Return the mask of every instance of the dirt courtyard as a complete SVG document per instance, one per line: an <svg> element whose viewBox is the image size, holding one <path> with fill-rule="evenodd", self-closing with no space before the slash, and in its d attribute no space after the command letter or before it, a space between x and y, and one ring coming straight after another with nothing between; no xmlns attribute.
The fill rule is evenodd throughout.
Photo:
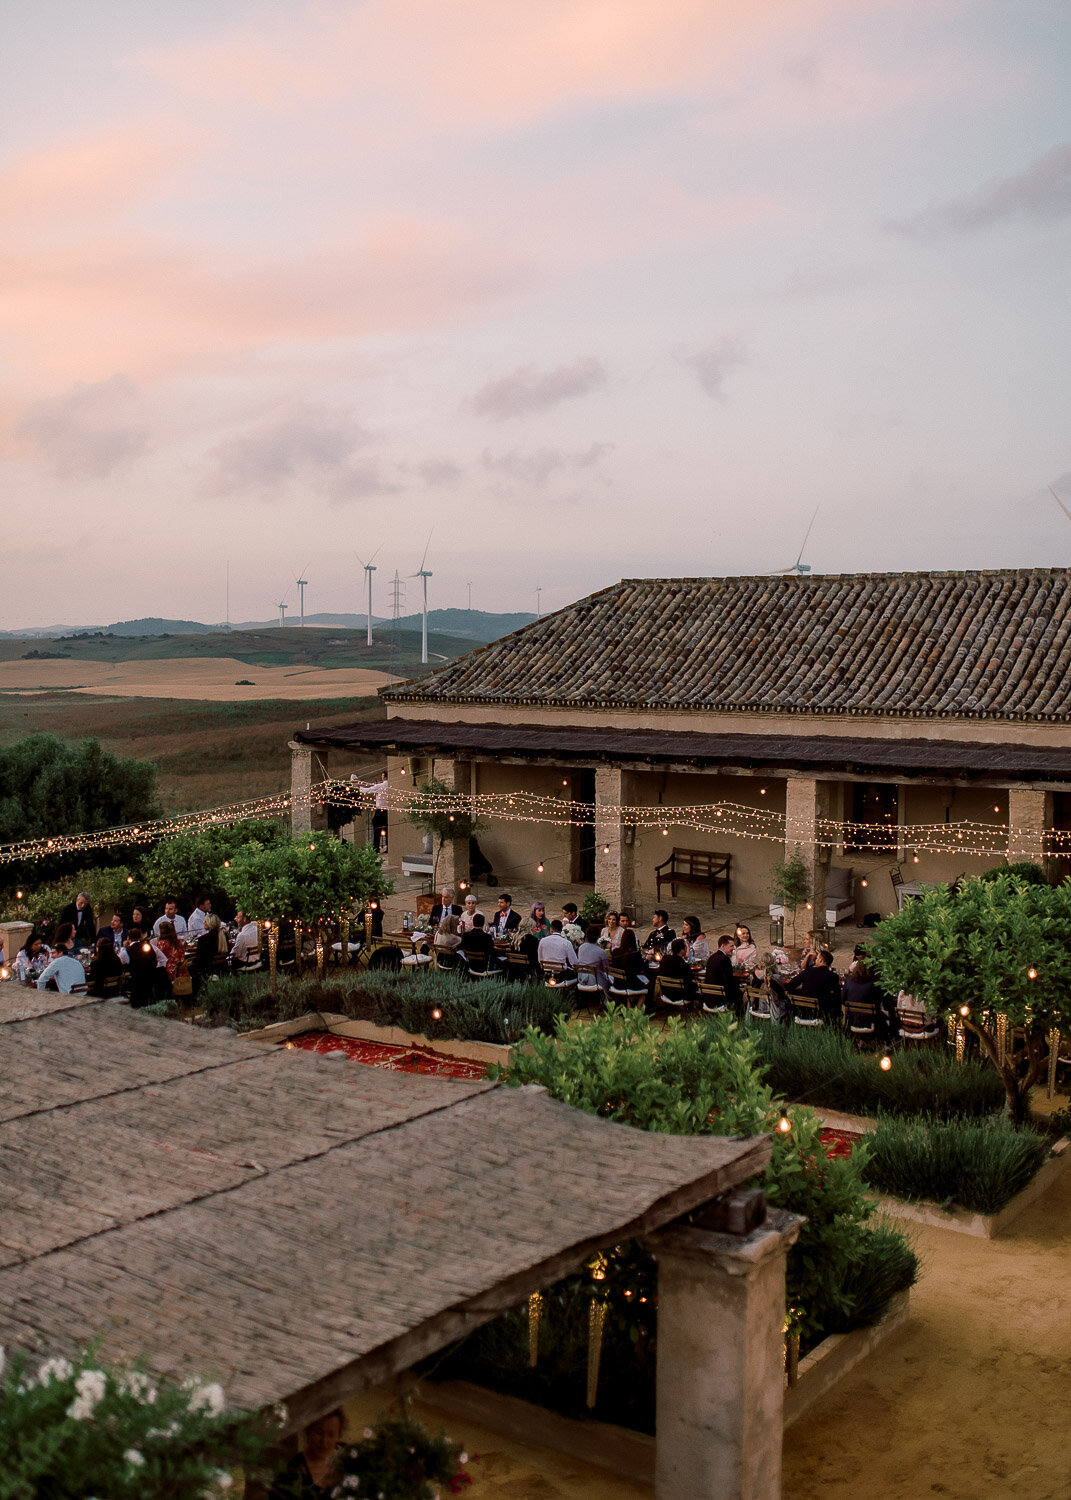
<svg viewBox="0 0 1071 1500"><path fill-rule="evenodd" d="M238 702L261 700L303 700L365 696L397 679L384 672L365 668L327 668L290 665L252 665L229 656L138 660L119 662L75 660L0 661L0 692L27 692L62 689L98 696Z"/></svg>

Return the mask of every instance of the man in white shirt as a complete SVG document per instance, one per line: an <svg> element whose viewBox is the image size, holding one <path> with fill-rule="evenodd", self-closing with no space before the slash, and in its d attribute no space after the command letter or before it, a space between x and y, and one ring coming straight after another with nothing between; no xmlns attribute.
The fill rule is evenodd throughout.
<svg viewBox="0 0 1071 1500"><path fill-rule="evenodd" d="M74 944L74 930L72 924L64 923L57 928L53 946L54 957L38 978L36 987L43 990L49 987L49 981L55 981L55 987L60 993L71 994L75 987L86 984L86 973L81 963L70 955Z"/></svg>
<svg viewBox="0 0 1071 1500"><path fill-rule="evenodd" d="M173 925L176 935L181 940L187 936L187 922L177 911L177 904L173 899L169 899L165 902L163 914L157 918L152 930L154 937L159 938L162 923L166 921Z"/></svg>
<svg viewBox="0 0 1071 1500"><path fill-rule="evenodd" d="M572 969L576 961L576 953L571 943L563 936L562 925L560 919L554 919L550 924L551 932L539 941L537 952L538 963L551 962Z"/></svg>
<svg viewBox="0 0 1071 1500"><path fill-rule="evenodd" d="M351 780L361 792L374 794L374 811L372 823L373 833L372 846L377 850L386 850L389 798L389 787L388 772L384 770L378 783L363 784L355 774Z"/></svg>
<svg viewBox="0 0 1071 1500"><path fill-rule="evenodd" d="M187 936L191 939L199 938L205 932L205 921L211 910L211 901L209 897L203 895L197 902L187 924Z"/></svg>
<svg viewBox="0 0 1071 1500"><path fill-rule="evenodd" d="M237 916L239 931L229 957L232 966L240 967L250 962L259 954L261 945L259 924L254 921L246 921L243 913L239 912Z"/></svg>

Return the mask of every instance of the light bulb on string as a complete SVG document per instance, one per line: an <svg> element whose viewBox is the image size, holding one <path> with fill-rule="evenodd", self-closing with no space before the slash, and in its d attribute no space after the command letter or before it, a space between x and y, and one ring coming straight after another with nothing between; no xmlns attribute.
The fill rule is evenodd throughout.
<svg viewBox="0 0 1071 1500"><path fill-rule="evenodd" d="M782 1134L787 1134L791 1132L792 1126L791 1122L789 1118L787 1108L783 1106L780 1110L780 1117L778 1121L777 1128Z"/></svg>
<svg viewBox="0 0 1071 1500"><path fill-rule="evenodd" d="M879 1066L883 1071L887 1071L891 1070L893 1063L891 1054L887 1051L881 1055L879 1062Z"/></svg>
<svg viewBox="0 0 1071 1500"><path fill-rule="evenodd" d="M537 873L543 874L544 870L544 864L541 862L539 862L536 867Z"/></svg>
<svg viewBox="0 0 1071 1500"><path fill-rule="evenodd" d="M964 1018L968 1017L970 1013L970 1007L965 1004L959 1007L959 1015Z"/></svg>
<svg viewBox="0 0 1071 1500"><path fill-rule="evenodd" d="M862 888L867 889L869 883L867 878L863 877L860 883Z"/></svg>
<svg viewBox="0 0 1071 1500"><path fill-rule="evenodd" d="M1028 978L1032 980L1037 979L1037 972L1036 968L1032 967L1028 970Z"/></svg>

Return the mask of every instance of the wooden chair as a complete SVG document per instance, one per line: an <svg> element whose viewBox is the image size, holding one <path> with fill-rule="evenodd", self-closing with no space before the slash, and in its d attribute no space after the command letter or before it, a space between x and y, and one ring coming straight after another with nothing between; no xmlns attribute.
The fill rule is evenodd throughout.
<svg viewBox="0 0 1071 1500"><path fill-rule="evenodd" d="M575 989L578 982L575 969L562 963L548 960L540 962L539 966L548 987L567 989Z"/></svg>
<svg viewBox="0 0 1071 1500"><path fill-rule="evenodd" d="M609 997L614 1000L628 1004L632 1004L647 997L649 992L648 987L631 983L624 969L611 963L610 972Z"/></svg>
<svg viewBox="0 0 1071 1500"><path fill-rule="evenodd" d="M685 1014L692 1009L694 1004L692 989L683 977L659 975L652 998L655 1011L664 1015Z"/></svg>
<svg viewBox="0 0 1071 1500"><path fill-rule="evenodd" d="M534 969L528 954L521 950L511 948L506 961L506 973L508 978L516 982L526 983L534 977Z"/></svg>
<svg viewBox="0 0 1071 1500"><path fill-rule="evenodd" d="M438 947L433 949L434 965L437 970L448 972L456 971L459 966L459 959L457 951Z"/></svg>
<svg viewBox="0 0 1071 1500"><path fill-rule="evenodd" d="M819 1027L823 1024L819 1009L818 999L812 997L790 994L789 999L793 1021L793 1025L804 1027Z"/></svg>
<svg viewBox="0 0 1071 1500"><path fill-rule="evenodd" d="M475 980L499 980L503 978L504 971L495 960L495 955L485 953L481 950L466 949L463 945L461 950L468 976Z"/></svg>
<svg viewBox="0 0 1071 1500"><path fill-rule="evenodd" d="M877 1037L879 1026L879 1013L876 1005L869 1002L855 1002L847 1001L844 1006L844 1028L847 1034L857 1041L872 1040Z"/></svg>
<svg viewBox="0 0 1071 1500"><path fill-rule="evenodd" d="M583 995L586 1002L592 1002L601 1003L604 993L603 988L599 981L599 971L594 964L578 964L575 969L577 982L576 993L577 1000Z"/></svg>
<svg viewBox="0 0 1071 1500"><path fill-rule="evenodd" d="M928 1016L918 1010L897 1006L896 1012L899 1024L901 1042L909 1044L929 1044L937 1042L941 1033L941 1024L937 1018Z"/></svg>
<svg viewBox="0 0 1071 1500"><path fill-rule="evenodd" d="M729 1001L725 987L705 980L701 979L696 981L696 995L700 1014L709 1016L727 1013L730 1009Z"/></svg>

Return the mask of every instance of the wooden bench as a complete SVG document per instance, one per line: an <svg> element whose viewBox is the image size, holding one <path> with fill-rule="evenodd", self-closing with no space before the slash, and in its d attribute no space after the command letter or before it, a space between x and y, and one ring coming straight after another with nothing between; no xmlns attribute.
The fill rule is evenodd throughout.
<svg viewBox="0 0 1071 1500"><path fill-rule="evenodd" d="M718 886L725 886L727 904L731 902L731 854L712 851L674 848L669 859L656 867L657 892L660 899L663 885L670 885L672 898L676 898L678 884L701 886L711 890L711 903L714 908Z"/></svg>

